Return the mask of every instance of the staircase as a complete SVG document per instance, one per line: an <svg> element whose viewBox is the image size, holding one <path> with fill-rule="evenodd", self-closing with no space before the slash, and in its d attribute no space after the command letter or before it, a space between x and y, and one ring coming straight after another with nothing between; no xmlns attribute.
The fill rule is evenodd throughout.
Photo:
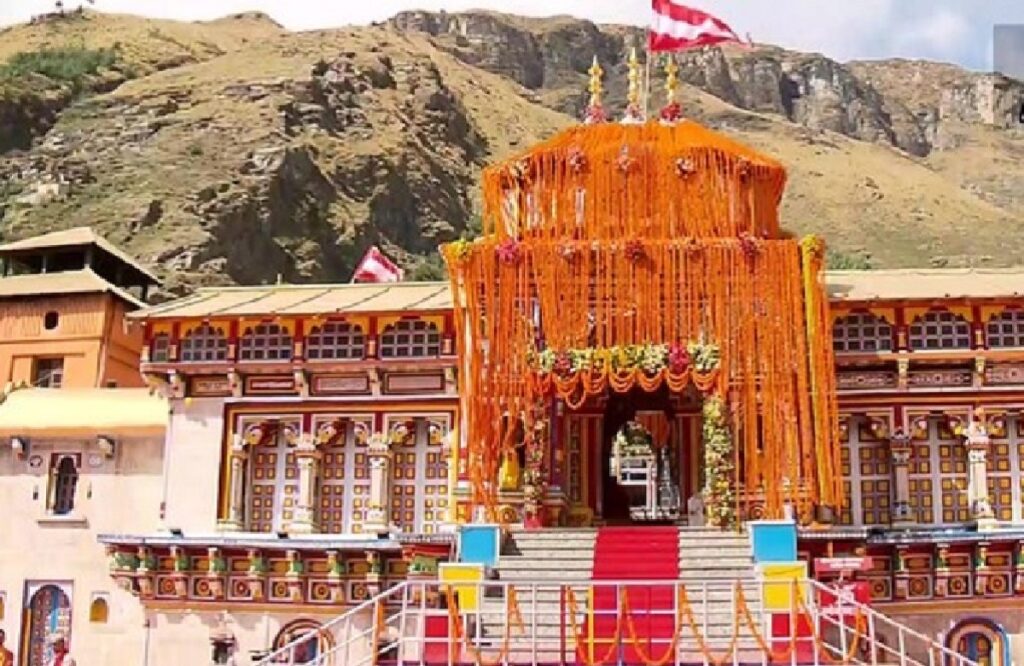
<svg viewBox="0 0 1024 666"><path fill-rule="evenodd" d="M396 585L324 624L319 631L334 634L338 644L311 664L341 663L349 666L468 666L481 663L508 666L577 666L588 662L629 666L660 662L670 666L694 666L708 663L687 624L674 651L668 647L666 611L676 604L676 582L684 584L696 624L710 654L723 663L805 665L843 661L858 666L899 663L903 666L934 666L938 657L947 666L979 666L975 662L859 603L844 600L837 609L833 590L813 581L806 581L808 612L812 626L821 627L820 639L804 639L793 656L772 662L743 625L734 645L735 588L741 585L753 618L767 637L760 584L753 569L751 548L747 535L692 528L663 528L645 535L633 528L613 528L600 537L597 529L551 529L540 531L511 531L503 545L497 580L486 581L475 588L481 597L476 609L447 610L445 601L452 588L436 581L409 581ZM612 628L590 613L615 602L623 588L628 588L637 641L624 631L615 642L599 643ZM318 634L310 632L257 662L256 666L295 662L298 647ZM453 612L469 636L455 643L447 638ZM511 598L516 598L522 619L521 628L506 611ZM867 620L858 627L843 622L854 610ZM594 645L593 655L578 659L577 634L583 651ZM677 565L666 565L674 535ZM576 597L575 617L568 617L570 589ZM789 638L774 640L774 651L787 646ZM655 580L671 570L676 577L673 581Z"/></svg>

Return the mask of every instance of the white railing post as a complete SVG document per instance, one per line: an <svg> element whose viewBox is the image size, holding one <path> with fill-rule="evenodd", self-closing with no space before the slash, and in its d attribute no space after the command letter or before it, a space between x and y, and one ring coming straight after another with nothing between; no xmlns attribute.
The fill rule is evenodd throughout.
<svg viewBox="0 0 1024 666"><path fill-rule="evenodd" d="M878 662L877 647L877 638L875 628L875 620L874 615L868 614L867 618L868 626L868 641L870 652L870 660L871 666L877 666Z"/></svg>
<svg viewBox="0 0 1024 666"><path fill-rule="evenodd" d="M703 637L706 647L711 649L710 638L708 634L708 614L709 610L708 587L708 581L705 579L702 583L702 627ZM709 661L706 654L702 655L704 666L709 666Z"/></svg>
<svg viewBox="0 0 1024 666"><path fill-rule="evenodd" d="M790 602L791 608L789 618L788 647L792 648L790 656L791 666L796 666L798 659L798 651L800 638L799 633L800 616L797 612L799 595L800 591L798 582L794 580L791 584L790 597ZM818 625L819 621L817 616L818 610L812 599L808 599L808 607L814 615L807 618L808 622ZM815 655L815 666L817 666L817 650L816 646L813 642L813 634L812 637L812 650Z"/></svg>
<svg viewBox="0 0 1024 666"><path fill-rule="evenodd" d="M537 648L537 637L538 623L537 619L538 607L537 597L538 593L538 585L534 582L531 586L531 628L530 632L531 636L531 652L532 666L537 666L538 661Z"/></svg>
<svg viewBox="0 0 1024 666"><path fill-rule="evenodd" d="M742 624L736 621L739 611L737 600L740 588L740 581L734 581L732 587L732 599L731 603L732 613L734 620L733 624L736 630L735 643L733 643L733 651L732 660L733 666L738 666L739 662L739 636Z"/></svg>
<svg viewBox="0 0 1024 666"><path fill-rule="evenodd" d="M674 611L673 620L673 624L676 634L676 642L674 650L673 661L674 666L680 666L680 655L683 641L682 637L684 631L680 617L680 589L681 583L677 582L674 587L673 607Z"/></svg>
<svg viewBox="0 0 1024 666"><path fill-rule="evenodd" d="M900 666L906 666L907 661L906 656L905 634L904 630L901 626L898 631L898 643Z"/></svg>
<svg viewBox="0 0 1024 666"><path fill-rule="evenodd" d="M426 627L427 621L426 600L427 596L426 581L419 584L421 589L420 598L420 609L418 626L417 630L419 649L419 666L425 666L425 655L428 645ZM438 585L438 597L440 600L440 588Z"/></svg>

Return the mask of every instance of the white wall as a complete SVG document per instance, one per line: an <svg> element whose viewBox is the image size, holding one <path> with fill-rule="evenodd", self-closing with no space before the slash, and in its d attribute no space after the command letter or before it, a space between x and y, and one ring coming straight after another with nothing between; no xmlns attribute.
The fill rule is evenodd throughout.
<svg viewBox="0 0 1024 666"><path fill-rule="evenodd" d="M224 401L219 399L172 400L170 421L168 428L168 447L166 515L165 527L179 528L185 533L211 534L217 527L217 509L224 422Z"/></svg>

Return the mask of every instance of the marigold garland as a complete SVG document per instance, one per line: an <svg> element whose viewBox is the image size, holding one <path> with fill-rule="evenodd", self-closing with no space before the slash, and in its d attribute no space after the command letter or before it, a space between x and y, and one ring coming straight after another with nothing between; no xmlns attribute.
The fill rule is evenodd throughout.
<svg viewBox="0 0 1024 666"><path fill-rule="evenodd" d="M443 248L452 282L459 353L464 362L459 391L468 426L463 433L474 503L495 507L498 470L505 451L516 445L508 424L524 420L528 437L537 414L549 413L552 396L577 409L591 397L615 391L697 388L718 400L725 419L716 425L716 439L728 435L732 464L711 470L718 483L728 485L736 502L763 497L765 517L781 517L784 505L804 492L808 501L836 506L842 499L834 381L831 377L831 335L820 245L781 238L777 213L787 175L779 163L689 121L671 125L653 122L642 125L599 124L571 129L484 173L483 236L470 245L452 244ZM714 340L719 353L715 369L707 370L692 353L683 357L678 346L693 340ZM641 351L635 363L618 365L612 349ZM538 357L548 353L547 369L539 372Z"/></svg>

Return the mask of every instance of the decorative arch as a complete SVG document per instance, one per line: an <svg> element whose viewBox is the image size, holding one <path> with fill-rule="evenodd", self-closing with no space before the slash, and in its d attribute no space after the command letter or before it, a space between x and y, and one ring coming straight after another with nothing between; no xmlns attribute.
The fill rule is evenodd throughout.
<svg viewBox="0 0 1024 666"><path fill-rule="evenodd" d="M437 326L432 322L421 319L401 319L387 326L381 335L380 342L380 358L401 358L436 357L440 355L441 341L441 336Z"/></svg>
<svg viewBox="0 0 1024 666"><path fill-rule="evenodd" d="M890 322L883 317L869 312L855 311L839 317L833 323L833 342L834 350L839 353L880 352L888 352L893 350L893 328Z"/></svg>
<svg viewBox="0 0 1024 666"><path fill-rule="evenodd" d="M25 640L27 656L25 663L29 666L43 666L53 659L52 638L59 633L70 643L72 639L71 631L72 625L72 608L70 584L45 583L30 586L27 592L28 601L25 621L27 625L25 631L27 635Z"/></svg>
<svg viewBox="0 0 1024 666"><path fill-rule="evenodd" d="M991 348L1019 348L1024 347L1024 309L1013 307L1009 307L1002 311L992 314L986 324L986 343Z"/></svg>
<svg viewBox="0 0 1024 666"><path fill-rule="evenodd" d="M109 617L109 602L105 595L96 594L90 603L89 616L90 623L107 624Z"/></svg>
<svg viewBox="0 0 1024 666"><path fill-rule="evenodd" d="M366 338L363 328L358 324L342 321L328 321L311 329L306 339L306 358L311 361L358 360L365 358L366 352Z"/></svg>
<svg viewBox="0 0 1024 666"><path fill-rule="evenodd" d="M294 654L288 655L293 659L288 663L303 664L321 663L317 659L329 654L335 645L334 636L318 622L311 619L297 619L285 625L278 633L274 640L273 649L278 650L294 641L308 635L308 639L298 644L293 650ZM332 663L332 658L327 655L327 663Z"/></svg>
<svg viewBox="0 0 1024 666"><path fill-rule="evenodd" d="M909 336L909 344L911 349L917 351L925 351L967 349L971 348L971 325L963 315L944 309L927 311L916 317L910 327Z"/></svg>
<svg viewBox="0 0 1024 666"><path fill-rule="evenodd" d="M293 355L293 337L290 330L284 325L273 322L263 322L246 328L239 340L239 361L281 361L290 360Z"/></svg>
<svg viewBox="0 0 1024 666"><path fill-rule="evenodd" d="M228 340L222 327L204 323L192 329L181 339L180 348L180 361L185 362L218 362L227 360L228 352Z"/></svg>
<svg viewBox="0 0 1024 666"><path fill-rule="evenodd" d="M981 666L1011 666L1009 638L1001 625L984 618L967 618L954 625L947 633L945 644L947 648L976 662Z"/></svg>

